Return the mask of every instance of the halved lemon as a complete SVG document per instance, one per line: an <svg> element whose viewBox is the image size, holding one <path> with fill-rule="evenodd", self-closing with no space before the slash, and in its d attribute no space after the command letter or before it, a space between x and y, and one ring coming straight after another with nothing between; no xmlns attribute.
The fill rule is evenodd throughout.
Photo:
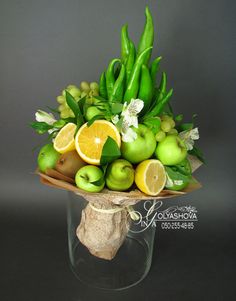
<svg viewBox="0 0 236 301"><path fill-rule="evenodd" d="M75 138L75 146L78 153L82 159L86 162L90 164L99 165L103 147L108 137L109 136L114 139L120 148L121 140L119 132L115 126L111 122L104 120L96 120L92 125L88 126L86 122L78 131Z"/></svg>
<svg viewBox="0 0 236 301"><path fill-rule="evenodd" d="M74 136L76 129L76 125L73 123L68 123L60 130L56 137L54 141L54 147L58 152L63 154L63 153L74 150L75 148L75 143Z"/></svg>
<svg viewBox="0 0 236 301"><path fill-rule="evenodd" d="M159 160L154 159L150 159L142 162L138 165L135 171L135 182L138 188L147 195L154 196L158 195L163 189L165 185L166 181L166 174L165 169L163 165Z"/></svg>

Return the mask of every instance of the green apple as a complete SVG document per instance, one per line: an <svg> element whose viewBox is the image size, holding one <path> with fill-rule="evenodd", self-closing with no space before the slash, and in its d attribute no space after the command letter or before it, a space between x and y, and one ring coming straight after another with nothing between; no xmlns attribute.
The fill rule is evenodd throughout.
<svg viewBox="0 0 236 301"><path fill-rule="evenodd" d="M40 150L37 160L38 166L40 171L43 172L44 172L49 168L51 169L55 167L58 160L60 156L60 153L59 153L54 149L53 144L50 143L43 146Z"/></svg>
<svg viewBox="0 0 236 301"><path fill-rule="evenodd" d="M185 143L178 136L174 135L169 135L162 141L158 143L155 153L157 158L165 165L176 165L178 164L185 159L187 155L187 151Z"/></svg>
<svg viewBox="0 0 236 301"><path fill-rule="evenodd" d="M96 106L89 106L86 111L85 118L87 121L91 120L94 116L99 115L103 115L103 112L99 110Z"/></svg>
<svg viewBox="0 0 236 301"><path fill-rule="evenodd" d="M124 191L130 188L132 185L134 181L134 170L132 164L126 160L122 159L117 159L110 164L107 169L106 178L106 184L109 189L114 190L120 191Z"/></svg>
<svg viewBox="0 0 236 301"><path fill-rule="evenodd" d="M99 192L104 188L105 182L103 178L102 180L103 174L103 173L101 169L99 167L91 165L86 165L78 170L77 174L76 172L75 180L77 187L89 192ZM101 183L94 184L92 183L96 181L98 181Z"/></svg>
<svg viewBox="0 0 236 301"><path fill-rule="evenodd" d="M151 157L153 154L155 150L156 146L156 140L154 135L150 129L146 126L142 124L138 124L138 128L133 128L133 129L137 134L137 138L132 142L122 142L121 147L121 151L122 157L132 163L138 163Z"/></svg>

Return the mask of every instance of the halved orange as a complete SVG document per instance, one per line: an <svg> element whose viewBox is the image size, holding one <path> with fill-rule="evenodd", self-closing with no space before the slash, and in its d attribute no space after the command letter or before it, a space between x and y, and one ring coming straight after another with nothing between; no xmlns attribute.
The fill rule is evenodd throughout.
<svg viewBox="0 0 236 301"><path fill-rule="evenodd" d="M96 120L93 124L89 126L85 123L78 131L75 138L75 146L78 153L81 158L87 163L95 165L99 165L103 147L108 137L109 136L114 139L119 147L121 143L121 138L119 132L115 126L111 122L104 120Z"/></svg>

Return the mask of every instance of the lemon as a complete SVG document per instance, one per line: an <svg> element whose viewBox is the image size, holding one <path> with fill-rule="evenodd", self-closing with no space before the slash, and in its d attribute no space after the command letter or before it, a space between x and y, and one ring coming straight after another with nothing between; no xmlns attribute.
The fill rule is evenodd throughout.
<svg viewBox="0 0 236 301"><path fill-rule="evenodd" d="M76 125L73 123L68 123L60 130L56 137L54 141L54 146L55 150L62 154L73 150L75 149L75 143L74 136L76 129Z"/></svg>
<svg viewBox="0 0 236 301"><path fill-rule="evenodd" d="M142 162L138 165L135 171L135 182L138 188L147 195L154 196L158 195L163 189L165 185L166 181L166 176L165 169L163 165L159 160L154 159L150 159Z"/></svg>
<svg viewBox="0 0 236 301"><path fill-rule="evenodd" d="M90 164L99 165L103 147L106 141L109 136L114 139L120 148L121 140L119 132L115 126L111 122L104 120L97 120L92 123L89 127L86 122L78 131L75 138L75 146L78 153L81 158L86 162Z"/></svg>

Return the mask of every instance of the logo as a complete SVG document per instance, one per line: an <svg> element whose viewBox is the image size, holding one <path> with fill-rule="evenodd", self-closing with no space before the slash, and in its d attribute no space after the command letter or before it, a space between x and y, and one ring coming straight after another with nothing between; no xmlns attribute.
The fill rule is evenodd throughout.
<svg viewBox="0 0 236 301"><path fill-rule="evenodd" d="M190 206L173 206L162 210L163 202L161 201L145 201L143 205L143 209L138 211L134 211L138 218L134 225L133 229L130 230L136 233L144 231L150 227L156 227L159 222L161 225L161 229L169 230L173 230L180 229L190 230L194 229L194 223L198 221L197 212L196 207Z"/></svg>

